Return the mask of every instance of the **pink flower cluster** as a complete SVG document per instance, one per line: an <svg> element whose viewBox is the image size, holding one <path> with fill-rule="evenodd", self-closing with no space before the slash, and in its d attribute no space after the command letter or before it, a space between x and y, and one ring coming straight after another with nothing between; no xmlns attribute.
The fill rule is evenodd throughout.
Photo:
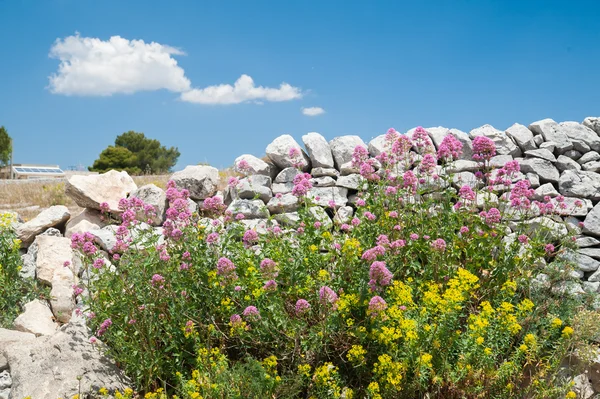
<svg viewBox="0 0 600 399"><path fill-rule="evenodd" d="M156 215L156 209L151 205L145 204L142 200L136 197L130 198L122 198L119 202L118 207L122 212L121 214L122 226L130 227L139 223L138 219L144 217L144 220L149 224L151 224L153 219Z"/></svg>
<svg viewBox="0 0 600 399"><path fill-rule="evenodd" d="M375 317L387 309L387 304L385 300L381 297L379 296L373 296L369 302L369 307L368 305L367 313L371 315L371 317Z"/></svg>
<svg viewBox="0 0 600 399"><path fill-rule="evenodd" d="M273 279L277 277L278 275L278 269L276 264L272 259L266 258L261 261L260 265L260 269L262 274L264 278L269 279Z"/></svg>
<svg viewBox="0 0 600 399"><path fill-rule="evenodd" d="M93 242L94 240L94 236L88 232L83 233L74 233L71 237L71 248L81 250L84 254L89 255L94 255L97 251L97 249Z"/></svg>
<svg viewBox="0 0 600 399"><path fill-rule="evenodd" d="M319 300L322 305L331 305L332 309L336 309L337 305L336 304L338 300L339 299L337 294L330 287L326 286L322 286L319 291Z"/></svg>
<svg viewBox="0 0 600 399"><path fill-rule="evenodd" d="M489 160L496 155L496 148L495 144L493 140L487 137L483 136L477 136L473 141L473 153L472 157L474 160L484 162Z"/></svg>
<svg viewBox="0 0 600 399"><path fill-rule="evenodd" d="M313 177L307 173L300 173L295 176L293 180L294 186L292 190L292 194L297 197L304 197L312 187L312 184L310 180Z"/></svg>
<svg viewBox="0 0 600 399"><path fill-rule="evenodd" d="M436 152L431 141L428 133L422 126L418 126L413 133L412 138L413 145L419 154L429 153Z"/></svg>
<svg viewBox="0 0 600 399"><path fill-rule="evenodd" d="M166 213L166 219L163 225L163 235L176 240L181 238L183 235L182 230L190 224L192 213L188 206L189 193L186 189L178 190L175 185L175 181L170 180L167 185L166 195L169 202L169 207Z"/></svg>
<svg viewBox="0 0 600 399"><path fill-rule="evenodd" d="M260 320L261 318L260 314L258 310L255 306L250 305L245 308L243 312L242 315L250 320Z"/></svg>
<svg viewBox="0 0 600 399"><path fill-rule="evenodd" d="M225 281L232 281L237 280L238 277L235 271L236 267L232 261L225 257L221 257L217 263L217 275L221 276Z"/></svg>
<svg viewBox="0 0 600 399"><path fill-rule="evenodd" d="M438 149L437 158L443 163L447 163L459 159L462 154L463 145L453 134L449 133L444 137Z"/></svg>
<svg viewBox="0 0 600 399"><path fill-rule="evenodd" d="M298 299L295 305L295 311L296 315L300 316L306 313L310 310L311 306L307 300L303 299Z"/></svg>
<svg viewBox="0 0 600 399"><path fill-rule="evenodd" d="M488 226L492 226L500 222L501 218L501 214L499 210L496 208L491 208L491 209L486 212L487 211L482 211L479 215L483 218L485 222Z"/></svg>
<svg viewBox="0 0 600 399"><path fill-rule="evenodd" d="M393 275L386 266L386 263L382 261L376 261L371 264L369 274L370 280L368 284L372 292L373 291L378 291L382 287L390 285Z"/></svg>
<svg viewBox="0 0 600 399"><path fill-rule="evenodd" d="M102 336L108 329L112 324L112 320L110 318L106 318L101 324L98 330L96 335L98 336Z"/></svg>

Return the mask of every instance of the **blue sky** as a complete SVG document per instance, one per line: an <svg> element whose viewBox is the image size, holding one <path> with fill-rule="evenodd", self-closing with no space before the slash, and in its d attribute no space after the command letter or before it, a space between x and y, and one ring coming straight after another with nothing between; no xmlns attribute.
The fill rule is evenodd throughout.
<svg viewBox="0 0 600 399"><path fill-rule="evenodd" d="M459 0L455 1L183 1L0 0L0 125L5 125L15 142L15 162L50 163L66 167L79 164L91 165L100 152L125 130L136 130L182 151L177 167L202 162L225 168L242 152L262 156L268 143L280 134L292 134L298 141L306 132L317 131L329 139L339 135L357 134L367 140L393 127L402 132L419 125L452 127L468 131L487 122L502 130L516 122L525 124L548 117L561 121L600 115L600 1ZM302 108L322 107L324 114L304 116ZM239 88L210 86L231 85L247 74Z"/></svg>

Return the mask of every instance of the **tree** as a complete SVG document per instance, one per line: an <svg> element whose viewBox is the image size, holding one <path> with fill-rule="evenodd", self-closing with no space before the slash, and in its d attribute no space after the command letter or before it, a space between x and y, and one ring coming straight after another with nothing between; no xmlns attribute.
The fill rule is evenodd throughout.
<svg viewBox="0 0 600 399"><path fill-rule="evenodd" d="M111 169L120 170L124 170L131 174L140 174L144 173L157 174L168 172L176 163L180 153L176 147L167 148L161 144L158 140L146 138L144 134L132 131L128 131L118 136L115 140L115 145L108 147L100 153L99 157L89 169L91 171L104 172Z"/></svg>
<svg viewBox="0 0 600 399"><path fill-rule="evenodd" d="M0 126L0 168L9 164L12 152L12 140L4 126Z"/></svg>

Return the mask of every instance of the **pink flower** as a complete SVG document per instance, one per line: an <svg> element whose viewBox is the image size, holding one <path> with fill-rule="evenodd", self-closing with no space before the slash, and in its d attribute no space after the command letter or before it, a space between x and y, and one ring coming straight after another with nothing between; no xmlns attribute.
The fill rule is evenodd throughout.
<svg viewBox="0 0 600 399"><path fill-rule="evenodd" d="M249 245L258 241L259 237L257 232L254 230L248 230L244 233L243 238L243 240L246 245Z"/></svg>
<svg viewBox="0 0 600 399"><path fill-rule="evenodd" d="M555 250L555 248L553 244L547 244L544 249L547 254L550 254L554 252Z"/></svg>
<svg viewBox="0 0 600 399"><path fill-rule="evenodd" d="M164 283L165 279L162 275L158 274L154 274L151 279L151 284L154 286Z"/></svg>
<svg viewBox="0 0 600 399"><path fill-rule="evenodd" d="M215 232L208 234L206 241L209 244L213 244L218 242L219 240L219 234Z"/></svg>
<svg viewBox="0 0 600 399"><path fill-rule="evenodd" d="M314 225L313 225L315 229L319 229L322 225L322 223L318 221L314 222Z"/></svg>
<svg viewBox="0 0 600 399"><path fill-rule="evenodd" d="M367 210L364 214L367 219L371 221L375 220L376 218L376 216L372 213L368 211Z"/></svg>
<svg viewBox="0 0 600 399"><path fill-rule="evenodd" d="M101 324L97 332L98 337L99 336L102 336L112 324L112 320L110 318L106 318Z"/></svg>
<svg viewBox="0 0 600 399"><path fill-rule="evenodd" d="M392 218L397 218L398 216L398 212L396 211L393 211L389 212L389 217Z"/></svg>
<svg viewBox="0 0 600 399"><path fill-rule="evenodd" d="M338 300L338 296L330 287L326 286L322 286L319 291L319 300L322 305L329 305L327 304L333 305L333 309L337 308L336 307L336 303Z"/></svg>
<svg viewBox="0 0 600 399"><path fill-rule="evenodd" d="M221 276L226 280L236 280L238 277L235 271L236 267L232 261L225 257L221 257L217 263L217 275Z"/></svg>
<svg viewBox="0 0 600 399"><path fill-rule="evenodd" d="M453 161L458 159L462 154L462 150L463 144L452 134L448 133L444 138L441 143L438 150L438 159L444 163Z"/></svg>
<svg viewBox="0 0 600 399"><path fill-rule="evenodd" d="M278 271L276 263L271 259L267 258L266 258L261 261L260 265L260 269L263 276L263 277L267 278L272 279L276 278L278 275Z"/></svg>
<svg viewBox="0 0 600 399"><path fill-rule="evenodd" d="M409 170L404 173L402 178L403 182L403 187L409 189L409 193L410 192L414 194L416 192L417 184L418 180L414 174L411 170Z"/></svg>
<svg viewBox="0 0 600 399"><path fill-rule="evenodd" d="M353 226L357 226L361 224L361 222L359 218L355 217L353 217L353 220L352 218L351 223Z"/></svg>
<svg viewBox="0 0 600 399"><path fill-rule="evenodd" d="M90 337L89 341L91 344L95 344L97 342L97 338L95 336L91 336L93 337Z"/></svg>
<svg viewBox="0 0 600 399"><path fill-rule="evenodd" d="M277 282L274 280L269 280L264 284L263 289L266 291L275 291L277 288Z"/></svg>
<svg viewBox="0 0 600 399"><path fill-rule="evenodd" d="M496 208L491 208L490 210L486 212L484 211L480 213L485 220L486 224L490 226L500 222L501 218L501 214L499 210Z"/></svg>
<svg viewBox="0 0 600 399"><path fill-rule="evenodd" d="M413 133L412 138L413 145L417 151L421 154L425 152L433 152L433 146L426 130L419 125Z"/></svg>
<svg viewBox="0 0 600 399"><path fill-rule="evenodd" d="M71 262L67 260L68 261L64 261L63 266L65 267L69 267L71 264Z"/></svg>
<svg viewBox="0 0 600 399"><path fill-rule="evenodd" d="M369 284L371 291L375 291L380 290L378 286L382 286L382 287L390 285L393 275L387 268L385 262L380 261L376 261L371 264L369 275L370 279Z"/></svg>
<svg viewBox="0 0 600 399"><path fill-rule="evenodd" d="M496 148L495 144L493 140L487 137L483 136L477 136L473 141L473 154L472 158L477 161L488 161L496 155Z"/></svg>
<svg viewBox="0 0 600 399"><path fill-rule="evenodd" d="M292 194L297 197L301 197L305 196L312 187L312 183L311 180L312 176L307 173L299 173L294 177L293 182L294 186L292 190Z"/></svg>
<svg viewBox="0 0 600 399"><path fill-rule="evenodd" d="M234 291L238 292L242 290L242 287L238 285L234 287Z"/></svg>
<svg viewBox="0 0 600 399"><path fill-rule="evenodd" d="M246 307L243 312L243 316L251 320L260 320L261 318L260 314L257 308L256 307L251 305L251 306Z"/></svg>
<svg viewBox="0 0 600 399"><path fill-rule="evenodd" d="M296 315L300 316L306 313L310 310L311 306L307 300L303 299L298 299L295 305L295 311Z"/></svg>
<svg viewBox="0 0 600 399"><path fill-rule="evenodd" d="M237 167L238 170L243 173L247 173L251 171L251 168L248 162L244 159L243 159L238 162Z"/></svg>
<svg viewBox="0 0 600 399"><path fill-rule="evenodd" d="M526 235L522 234L518 236L518 241L522 244L527 244L529 240L529 237Z"/></svg>
<svg viewBox="0 0 600 399"><path fill-rule="evenodd" d="M431 247L435 250L439 251L440 252L444 252L446 249L446 242L442 238L438 238L431 243Z"/></svg>
<svg viewBox="0 0 600 399"><path fill-rule="evenodd" d="M426 174L426 175L430 175L434 172L437 165L437 162L435 157L431 154L426 154L423 158L419 167L420 172Z"/></svg>
<svg viewBox="0 0 600 399"><path fill-rule="evenodd" d="M373 296L369 302L369 306L367 312L367 313L371 315L371 317L375 317L386 309L387 309L387 304L384 299L379 296Z"/></svg>
<svg viewBox="0 0 600 399"><path fill-rule="evenodd" d="M466 226L462 226L460 229L460 233L463 234L465 234L469 232L469 228Z"/></svg>
<svg viewBox="0 0 600 399"><path fill-rule="evenodd" d="M413 234L410 234L409 238L413 241L415 241L419 239L419 235L415 233L411 233Z"/></svg>
<svg viewBox="0 0 600 399"><path fill-rule="evenodd" d="M378 245L374 247L365 251L362 256L362 259L368 261L372 261L376 260L378 256L382 256L384 255L386 251L384 247L380 245Z"/></svg>
<svg viewBox="0 0 600 399"><path fill-rule="evenodd" d="M366 202L364 199L359 198L359 199L356 200L357 207L358 206L365 206Z"/></svg>
<svg viewBox="0 0 600 399"><path fill-rule="evenodd" d="M464 185L460 188L459 193L459 197L465 200L473 201L477 198L475 193L469 185Z"/></svg>
<svg viewBox="0 0 600 399"><path fill-rule="evenodd" d="M238 314L233 314L230 318L230 323L233 329L238 328L243 326L243 321L240 315Z"/></svg>

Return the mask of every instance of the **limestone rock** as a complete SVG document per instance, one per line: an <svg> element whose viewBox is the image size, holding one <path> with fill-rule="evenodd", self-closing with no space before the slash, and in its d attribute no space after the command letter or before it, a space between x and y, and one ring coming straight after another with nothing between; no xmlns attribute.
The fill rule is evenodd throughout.
<svg viewBox="0 0 600 399"><path fill-rule="evenodd" d="M581 236L577 237L575 242L576 244L579 248L583 248L592 247L600 245L600 240L598 240L592 237L586 236Z"/></svg>
<svg viewBox="0 0 600 399"><path fill-rule="evenodd" d="M154 208L156 215L151 220L153 226L161 226L165 218L165 214L168 207L168 203L165 191L153 184L147 184L133 191L130 195L130 197L136 197L143 201L145 205L150 205Z"/></svg>
<svg viewBox="0 0 600 399"><path fill-rule="evenodd" d="M381 135L377 136L371 140L368 144L368 150L371 157L376 157L384 152L389 152L389 146L386 140L386 134Z"/></svg>
<svg viewBox="0 0 600 399"><path fill-rule="evenodd" d="M510 155L496 155L490 159L490 163L489 164L490 166L495 168L499 168L503 167L506 163L513 160L513 157Z"/></svg>
<svg viewBox="0 0 600 399"><path fill-rule="evenodd" d="M521 150L507 133L494 128L493 126L487 124L472 130L469 134L472 140L479 136L484 136L493 140L496 146L496 152L500 155L511 155L514 157L518 157L522 154Z"/></svg>
<svg viewBox="0 0 600 399"><path fill-rule="evenodd" d="M526 156L540 158L546 160L550 162L555 162L557 161L556 157L552 154L552 152L546 149L542 148L538 149L537 149L526 151L525 154Z"/></svg>
<svg viewBox="0 0 600 399"><path fill-rule="evenodd" d="M562 195L581 198L585 198L593 200L600 200L600 174L592 172L567 170L561 174L559 181L559 191Z"/></svg>
<svg viewBox="0 0 600 399"><path fill-rule="evenodd" d="M556 143L550 141L548 142L544 142L539 145L540 150L541 149L545 149L553 153L556 148Z"/></svg>
<svg viewBox="0 0 600 399"><path fill-rule="evenodd" d="M564 172L566 170L581 170L581 167L579 163L568 157L560 154L555 165L557 169L558 169L560 173Z"/></svg>
<svg viewBox="0 0 600 399"><path fill-rule="evenodd" d="M61 322L66 323L71 319L71 316L75 307L75 299L73 293L73 287L76 283L76 278L69 267L63 267L55 270L52 280L52 288L50 294L50 303L52 311L56 319Z"/></svg>
<svg viewBox="0 0 600 399"><path fill-rule="evenodd" d="M339 187L342 187L354 190L360 190L366 186L366 179L359 174L351 174L339 177L335 185Z"/></svg>
<svg viewBox="0 0 600 399"><path fill-rule="evenodd" d="M582 229L582 232L588 235L597 236L595 237L600 237L600 203L599 203L589 212L584 221L584 225Z"/></svg>
<svg viewBox="0 0 600 399"><path fill-rule="evenodd" d="M516 123L507 129L505 133L514 140L517 145L521 148L522 152L533 150L537 148L537 146L534 141L534 137L532 133L526 126Z"/></svg>
<svg viewBox="0 0 600 399"><path fill-rule="evenodd" d="M328 168L334 168L334 162L332 153L328 143L324 137L320 133L312 132L302 136L302 139L311 161L313 168L319 167Z"/></svg>
<svg viewBox="0 0 600 399"><path fill-rule="evenodd" d="M584 272L593 272L597 270L600 266L600 262L588 256L574 251L569 250L565 252L558 255L557 258L565 260L572 264L575 268Z"/></svg>
<svg viewBox="0 0 600 399"><path fill-rule="evenodd" d="M586 127L592 130L597 134L600 136L600 117L589 117L585 118L582 124Z"/></svg>
<svg viewBox="0 0 600 399"><path fill-rule="evenodd" d="M44 335L51 335L55 333L58 327L58 326L53 320L53 315L51 310L47 303L43 302L38 299L36 299L24 305L24 312L17 317L13 322L15 329L22 332L26 332L34 334L37 336Z"/></svg>
<svg viewBox="0 0 600 399"><path fill-rule="evenodd" d="M116 232L118 227L114 225L110 225L103 228L88 232L94 236L94 242L100 246L104 251L111 252L116 244Z"/></svg>
<svg viewBox="0 0 600 399"><path fill-rule="evenodd" d="M329 176L321 176L323 177L318 177L310 179L310 181L313 187L332 187L336 185L336 180L333 178Z"/></svg>
<svg viewBox="0 0 600 399"><path fill-rule="evenodd" d="M585 151L589 151L589 149L596 151L600 151L600 138L596 132L590 128L576 122L566 121L568 122L561 122L559 125L559 129L565 133L569 139L574 140L578 140L584 142L589 148ZM581 152L583 152L577 148L573 148Z"/></svg>
<svg viewBox="0 0 600 399"><path fill-rule="evenodd" d="M99 211L92 209L86 208L74 217L70 218L66 225L65 230L65 237L70 238L75 233L83 233L87 232L91 230L100 229L106 225L105 219L104 221L102 215Z"/></svg>
<svg viewBox="0 0 600 399"><path fill-rule="evenodd" d="M333 219L334 223L338 224L338 225L351 223L350 222L353 216L353 208L350 206L343 206L338 209L335 214Z"/></svg>
<svg viewBox="0 0 600 399"><path fill-rule="evenodd" d="M291 194L284 194L280 198L274 197L269 200L267 204L267 208L271 214L288 213L296 211L299 207L299 202L298 197Z"/></svg>
<svg viewBox="0 0 600 399"><path fill-rule="evenodd" d="M285 226L289 226L294 227L298 226L301 220L299 215L298 212L291 212L287 213L283 213L275 214L274 217L276 221Z"/></svg>
<svg viewBox="0 0 600 399"><path fill-rule="evenodd" d="M451 163L447 166L447 173L458 173L466 171L472 172L476 172L480 169L480 165L478 162L466 160L458 160Z"/></svg>
<svg viewBox="0 0 600 399"><path fill-rule="evenodd" d="M211 166L201 165L189 165L183 170L175 173L170 177L175 183L176 187L180 189L187 189L190 194L190 199L195 200L201 200L212 196L216 193L219 180L219 173L217 169Z"/></svg>
<svg viewBox="0 0 600 399"><path fill-rule="evenodd" d="M594 172L595 173L599 173L600 171L600 161L594 161L583 164L581 167L584 171Z"/></svg>
<svg viewBox="0 0 600 399"><path fill-rule="evenodd" d="M333 138L329 143L334 159L336 169L339 170L342 175L353 173L357 173L359 170L351 165L352 156L356 147L361 146L367 149L367 146L359 136L350 135Z"/></svg>
<svg viewBox="0 0 600 399"><path fill-rule="evenodd" d="M280 169L291 167L297 167L294 163L296 159L299 167L306 172L310 167L310 160L296 141L292 136L286 134L278 137L266 147L266 154L275 165ZM290 155L290 151L296 151L297 155L294 160Z"/></svg>
<svg viewBox="0 0 600 399"><path fill-rule="evenodd" d="M22 266L19 272L20 277L24 279L35 278L35 274L36 268L35 260L31 254L27 253L22 255L21 254Z"/></svg>
<svg viewBox="0 0 600 399"><path fill-rule="evenodd" d="M110 212L119 212L118 205L120 199L126 198L129 193L137 188L136 184L130 176L125 171L119 172L112 170L105 173L97 175L75 175L68 179L65 188L65 193L75 201L80 207L100 210L100 205L104 202L108 203Z"/></svg>
<svg viewBox="0 0 600 399"><path fill-rule="evenodd" d="M265 203L269 202L272 196L271 185L271 179L269 176L259 175L255 175L240 179L237 185L231 188L231 194L233 199L254 199L256 196Z"/></svg>
<svg viewBox="0 0 600 399"><path fill-rule="evenodd" d="M242 214L246 219L269 218L269 212L263 201L257 200L237 199L232 202L227 209L229 211L233 214L234 217L239 214Z"/></svg>
<svg viewBox="0 0 600 399"><path fill-rule="evenodd" d="M521 171L524 173L529 173L529 172L537 174L540 178L540 181L543 182L558 183L559 181L560 175L558 171L551 162L543 159L537 158L528 158L520 162L521 166Z"/></svg>
<svg viewBox="0 0 600 399"><path fill-rule="evenodd" d="M530 173L526 173L526 177L529 181L531 185L531 188L535 188L534 189L540 186L540 181L539 176L534 173L528 172Z"/></svg>
<svg viewBox="0 0 600 399"><path fill-rule="evenodd" d="M582 155L577 161L577 163L581 165L585 164L589 162L598 161L600 160L600 153L599 153L595 151L591 151L587 153Z"/></svg>
<svg viewBox="0 0 600 399"><path fill-rule="evenodd" d="M585 255L597 260L600 260L600 248L580 248L577 252L581 254Z"/></svg>
<svg viewBox="0 0 600 399"><path fill-rule="evenodd" d="M43 236L37 236L36 241L38 248L36 260L36 271L37 279L45 284L52 285L53 279L56 272L63 269L69 269L74 267L74 254L71 245L71 240L63 237ZM64 266L65 261L71 262L69 267Z"/></svg>
<svg viewBox="0 0 600 399"><path fill-rule="evenodd" d="M48 228L63 225L70 217L70 213L66 207L62 205L55 205L43 211L33 219L20 225L16 230L17 238L21 240L21 247L24 248L28 247L33 241L36 235L38 235Z"/></svg>
<svg viewBox="0 0 600 399"><path fill-rule="evenodd" d="M272 187L272 191L273 195L280 194L290 193L293 189L294 185L291 181L286 183L273 183Z"/></svg>
<svg viewBox="0 0 600 399"><path fill-rule="evenodd" d="M335 177L339 176L339 172L334 168L324 168L318 167L312 169L310 174L314 177L320 177L324 176Z"/></svg>
<svg viewBox="0 0 600 399"><path fill-rule="evenodd" d="M235 159L234 164L234 170L239 173L245 174L271 176L271 167L268 163L261 159L253 155L249 154L243 154ZM241 162L243 166L242 160L248 165L244 168L240 167Z"/></svg>
<svg viewBox="0 0 600 399"><path fill-rule="evenodd" d="M322 223L322 228L326 230L330 229L333 225L332 221L325 210L320 206L314 206L309 208L309 213L318 221Z"/></svg>
<svg viewBox="0 0 600 399"><path fill-rule="evenodd" d="M292 167L287 167L282 170L276 177L274 181L276 183L292 183L296 175L303 173L301 172L297 169Z"/></svg>
<svg viewBox="0 0 600 399"><path fill-rule="evenodd" d="M555 143L556 147L556 152L560 155L573 148L573 144L563 129L552 119L544 119L530 124L529 128L534 134L541 135L545 141L551 141Z"/></svg>
<svg viewBox="0 0 600 399"><path fill-rule="evenodd" d="M12 386L11 397L16 398L22 398L32 394L32 399L45 398L72 397L80 392L97 391L103 387L111 391L118 389L122 392L130 384L113 362L89 342L90 335L82 320L75 324L70 323L64 326L54 335L40 337L32 341L17 341L2 348L0 337L0 352L4 353L10 366L10 371L13 382Z"/></svg>
<svg viewBox="0 0 600 399"><path fill-rule="evenodd" d="M542 135L538 134L534 134L534 138L533 139L535 144L538 146L542 145L544 143L544 139Z"/></svg>
<svg viewBox="0 0 600 399"><path fill-rule="evenodd" d="M535 189L534 194L534 199L538 200L539 201L543 201L544 197L546 196L555 197L559 195L558 191L557 191L551 183L546 183Z"/></svg>
<svg viewBox="0 0 600 399"><path fill-rule="evenodd" d="M314 203L320 206L327 207L331 207L331 203L333 200L333 204L336 209L347 204L347 199L348 189L340 187L328 187L324 188L314 187L308 191L307 196L311 198Z"/></svg>

